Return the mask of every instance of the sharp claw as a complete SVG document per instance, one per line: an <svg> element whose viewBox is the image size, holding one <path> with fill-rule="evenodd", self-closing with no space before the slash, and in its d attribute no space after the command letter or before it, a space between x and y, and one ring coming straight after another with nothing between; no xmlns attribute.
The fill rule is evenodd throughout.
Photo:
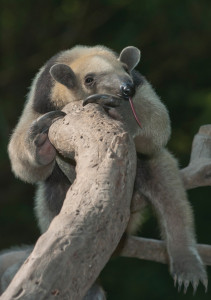
<svg viewBox="0 0 211 300"><path fill-rule="evenodd" d="M185 280L184 282L181 276L177 276L177 274L172 275L174 282L174 287L176 287L178 283L178 292L180 292L183 284L184 284L184 294L186 294L189 286L190 284L190 280ZM199 280L195 279L197 280L192 280L191 283L193 287L193 294L194 296L196 292L199 284ZM205 293L207 293L208 287L208 279L206 278L201 278L200 280L203 285L205 289Z"/></svg>
<svg viewBox="0 0 211 300"><path fill-rule="evenodd" d="M184 283L184 294L186 294L189 284L190 283L189 280L186 280Z"/></svg>
<svg viewBox="0 0 211 300"><path fill-rule="evenodd" d="M40 127L43 123L43 130L45 130L45 126L49 127L51 124L59 118L65 117L66 113L62 111L52 111L50 112L49 112L43 115L36 120L36 123L40 122L39 123Z"/></svg>
<svg viewBox="0 0 211 300"><path fill-rule="evenodd" d="M179 278L178 281L178 292L180 292L182 285L183 282L181 278Z"/></svg>
<svg viewBox="0 0 211 300"><path fill-rule="evenodd" d="M43 116L43 117L47 116L49 119L54 121L56 119L64 117L66 114L65 112L61 111L54 111L50 112Z"/></svg>
<svg viewBox="0 0 211 300"><path fill-rule="evenodd" d="M39 117L38 119L34 120L30 128L29 129L29 136L28 136L30 140L35 138L37 134L47 134L50 126L57 120L60 118L63 118L66 114L65 112L61 111L51 111Z"/></svg>
<svg viewBox="0 0 211 300"><path fill-rule="evenodd" d="M99 99L103 99L103 95L99 94L96 94L92 95L88 97L84 100L83 101L82 105L85 106L90 103L98 103L99 101Z"/></svg>
<svg viewBox="0 0 211 300"><path fill-rule="evenodd" d="M201 279L201 281L205 288L205 293L207 293L208 285L208 279L207 278L205 279Z"/></svg>
<svg viewBox="0 0 211 300"><path fill-rule="evenodd" d="M113 95L105 94L95 94L88 97L84 100L83 101L82 105L84 106L88 104L89 103L94 103L104 105L108 105L112 107L115 107L119 105L120 98Z"/></svg>
<svg viewBox="0 0 211 300"><path fill-rule="evenodd" d="M193 295L195 295L199 282L197 280L192 283L193 289Z"/></svg>

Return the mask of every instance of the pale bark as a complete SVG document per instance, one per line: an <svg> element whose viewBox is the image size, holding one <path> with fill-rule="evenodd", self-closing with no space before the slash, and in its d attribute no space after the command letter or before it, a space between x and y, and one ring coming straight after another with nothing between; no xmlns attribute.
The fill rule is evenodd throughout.
<svg viewBox="0 0 211 300"><path fill-rule="evenodd" d="M163 263L167 264L168 262L168 257L165 244L163 241L153 239L143 238L133 236L129 236L131 237L128 237L121 252L121 256L127 257L131 257ZM197 247L200 255L205 265L207 265L211 266L211 247L210 245L198 244Z"/></svg>
<svg viewBox="0 0 211 300"><path fill-rule="evenodd" d="M136 156L133 142L121 122L113 120L104 114L99 106L90 105L83 109L77 104L70 104L66 111L72 111L64 119L56 122L50 129L50 137L52 142L58 150L66 156L75 157L77 163L76 170L76 179L68 192L61 212L53 221L49 229L38 241L33 252L21 268L8 288L2 296L1 300L24 299L54 299L56 294L60 299L81 299L99 274L115 249L127 225L130 212L130 200L132 196L136 165ZM188 167L180 171L187 189L211 184L211 125L202 126L194 139L190 163ZM164 242L160 241L129 236L120 255L165 263L168 261ZM198 245L198 249L205 264L211 265L211 246L205 245ZM145 205L145 199L140 195L136 194L133 198L132 211L136 211Z"/></svg>
<svg viewBox="0 0 211 300"><path fill-rule="evenodd" d="M83 108L78 103L67 106L66 111L72 111L66 117L55 122L50 129L49 135L52 142L58 150L67 156L71 156L75 153L77 177L67 194L64 204L60 213L52 222L48 231L39 238L32 253L20 269L1 298L3 300L10 300L14 299L31 300L54 299L56 295L61 299L81 300L88 289L94 282L117 246L126 228L130 214L130 202L132 197L136 168L136 156L134 142L127 133L122 123L105 115L101 106L89 105Z"/></svg>
<svg viewBox="0 0 211 300"><path fill-rule="evenodd" d="M195 135L193 142L191 156L189 165L185 168L181 170L181 172L184 182L186 189L190 189L201 186L211 186L211 124L205 125L200 127L198 134Z"/></svg>

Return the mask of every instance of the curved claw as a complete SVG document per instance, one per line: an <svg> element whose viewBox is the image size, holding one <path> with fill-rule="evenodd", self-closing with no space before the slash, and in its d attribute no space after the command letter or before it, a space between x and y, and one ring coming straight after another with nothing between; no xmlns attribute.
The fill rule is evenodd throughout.
<svg viewBox="0 0 211 300"><path fill-rule="evenodd" d="M32 132L36 133L41 131L43 133L47 133L49 128L54 122L60 118L63 118L66 114L65 112L61 111L52 111L43 115L37 119L33 122L33 125L31 129Z"/></svg>
<svg viewBox="0 0 211 300"><path fill-rule="evenodd" d="M208 279L207 278L203 280L201 278L201 281L205 288L205 293L207 293L208 285Z"/></svg>
<svg viewBox="0 0 211 300"><path fill-rule="evenodd" d="M194 296L196 292L198 287L199 282L198 281L194 281L195 282L192 282L193 290L193 294Z"/></svg>
<svg viewBox="0 0 211 300"><path fill-rule="evenodd" d="M51 111L47 113L46 113L37 119L36 122L39 122L40 126L42 123L46 126L50 127L51 124L55 121L60 118L63 118L66 114L65 112L61 111L57 110L59 111Z"/></svg>
<svg viewBox="0 0 211 300"><path fill-rule="evenodd" d="M95 94L88 97L84 100L83 101L83 106L87 105L89 103L94 103L99 104L105 106L116 107L120 105L120 103L121 99L118 97L113 95L107 94Z"/></svg>
<svg viewBox="0 0 211 300"><path fill-rule="evenodd" d="M208 280L209 279L205 278L206 279L200 278L200 280L199 280L193 279L195 280L189 281L191 280L186 280L184 281L180 276L178 277L175 273L173 276L174 283L174 287L176 287L178 283L178 292L180 292L183 284L184 286L184 294L186 294L189 286L191 282L193 289L193 294L194 296L196 292L200 281L203 285L205 289L205 293L207 292L208 286Z"/></svg>
<svg viewBox="0 0 211 300"><path fill-rule="evenodd" d="M188 287L190 283L189 280L186 280L184 283L184 294L186 294Z"/></svg>
<svg viewBox="0 0 211 300"><path fill-rule="evenodd" d="M38 119L34 120L29 130L29 132L27 136L27 139L31 140L35 139L35 144L38 143L38 145L42 144L42 141L41 141L39 136L37 135L42 134L43 135L48 133L49 128L52 124L52 123L60 118L63 118L66 114L65 112L61 111L51 111L39 117ZM39 139L39 143L38 141ZM37 136L37 139L36 137Z"/></svg>
<svg viewBox="0 0 211 300"><path fill-rule="evenodd" d="M182 278L179 277L178 280L178 292L182 291L181 290L182 284L183 282Z"/></svg>

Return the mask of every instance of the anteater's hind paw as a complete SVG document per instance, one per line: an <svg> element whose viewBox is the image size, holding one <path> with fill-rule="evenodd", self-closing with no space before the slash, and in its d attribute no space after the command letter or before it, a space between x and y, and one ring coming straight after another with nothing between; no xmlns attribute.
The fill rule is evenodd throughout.
<svg viewBox="0 0 211 300"><path fill-rule="evenodd" d="M207 291L208 281L206 272L205 268L197 254L191 253L186 255L185 255L172 259L171 268L171 274L174 280L174 283L175 287L178 286L178 291L180 291L184 285L183 291L186 293L188 288L191 283L193 287L193 293L194 295L196 291L200 282L204 285L205 289L205 293Z"/></svg>

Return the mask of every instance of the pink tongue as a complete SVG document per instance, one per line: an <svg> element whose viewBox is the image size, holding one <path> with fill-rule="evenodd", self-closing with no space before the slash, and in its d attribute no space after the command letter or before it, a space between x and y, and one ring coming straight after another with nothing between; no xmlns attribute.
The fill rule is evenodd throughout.
<svg viewBox="0 0 211 300"><path fill-rule="evenodd" d="M142 128L141 122L140 121L136 113L132 99L133 98L129 98L129 100L133 114L139 126Z"/></svg>

